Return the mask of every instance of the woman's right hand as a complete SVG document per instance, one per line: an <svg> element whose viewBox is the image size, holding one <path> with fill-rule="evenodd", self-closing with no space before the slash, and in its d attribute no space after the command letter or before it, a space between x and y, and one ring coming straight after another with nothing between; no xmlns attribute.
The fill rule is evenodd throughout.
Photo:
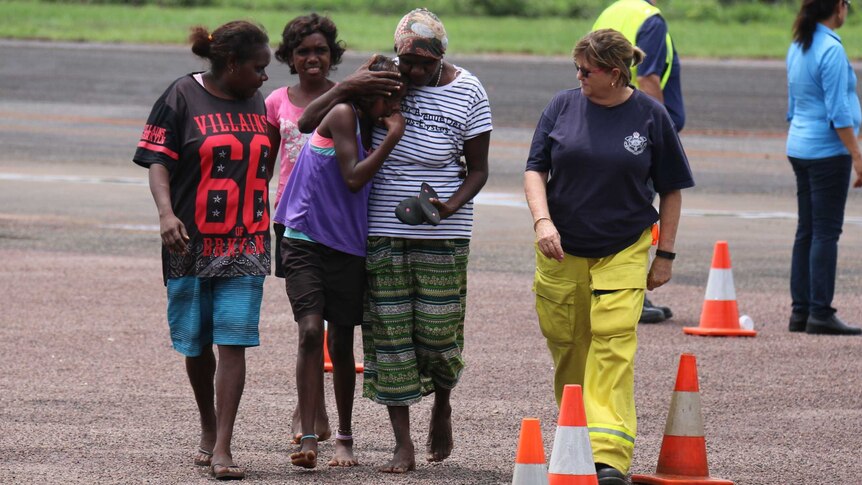
<svg viewBox="0 0 862 485"><path fill-rule="evenodd" d="M186 255L189 253L187 244L190 239L186 231L184 224L173 214L170 214L160 217L160 228L161 238L163 243L170 253L182 255Z"/></svg>
<svg viewBox="0 0 862 485"><path fill-rule="evenodd" d="M369 68L373 63L378 55L373 56L355 71L349 75L341 82L345 87L352 97L381 96L390 97L400 90L402 83L400 73L389 71L369 71Z"/></svg>
<svg viewBox="0 0 862 485"><path fill-rule="evenodd" d="M542 218L535 224L536 237L539 249L545 257L554 259L558 261L562 261L564 257L563 250L561 246L561 239L559 233L551 220L546 218Z"/></svg>

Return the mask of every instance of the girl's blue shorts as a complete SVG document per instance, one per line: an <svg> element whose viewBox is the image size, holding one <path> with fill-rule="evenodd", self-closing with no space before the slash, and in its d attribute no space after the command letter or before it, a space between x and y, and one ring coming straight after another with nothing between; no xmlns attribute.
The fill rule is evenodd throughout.
<svg viewBox="0 0 862 485"><path fill-rule="evenodd" d="M263 290L264 276L254 276L201 278L191 276L167 280L167 293L168 299L167 314L173 348L187 357L198 357L205 347L214 344L247 347L259 346L259 319Z"/></svg>

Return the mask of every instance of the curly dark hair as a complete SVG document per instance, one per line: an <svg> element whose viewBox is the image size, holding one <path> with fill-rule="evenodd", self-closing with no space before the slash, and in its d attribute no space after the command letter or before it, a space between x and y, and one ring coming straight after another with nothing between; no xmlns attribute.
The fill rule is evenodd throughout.
<svg viewBox="0 0 862 485"><path fill-rule="evenodd" d="M226 67L230 56L234 56L237 61L242 62L249 60L260 45L268 46L269 39L262 27L246 21L232 21L217 28L211 33L203 26L192 27L189 39L192 44L192 52L198 56L209 60L213 71L220 72Z"/></svg>
<svg viewBox="0 0 862 485"><path fill-rule="evenodd" d="M335 66L341 62L342 55L345 51L344 42L337 39L337 29L333 21L325 16L321 16L315 13L309 15L296 17L285 26L282 36L282 41L275 53L275 57L278 61L290 65L291 74L298 74L289 60L293 51L301 44L305 37L317 32L325 37L330 50L331 62L330 71L336 71Z"/></svg>

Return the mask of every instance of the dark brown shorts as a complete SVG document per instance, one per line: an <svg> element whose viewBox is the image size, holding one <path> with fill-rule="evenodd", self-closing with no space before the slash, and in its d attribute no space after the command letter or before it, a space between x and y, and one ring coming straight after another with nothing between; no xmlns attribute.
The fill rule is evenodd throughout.
<svg viewBox="0 0 862 485"><path fill-rule="evenodd" d="M273 230L275 237L275 244L273 247L275 251L275 257L273 258L275 265L274 274L276 277L283 278L285 277L283 265L283 260L281 252L281 242L284 237L284 234L286 229L284 225L277 223L273 223Z"/></svg>
<svg viewBox="0 0 862 485"><path fill-rule="evenodd" d="M282 264L285 274L286 291L296 320L311 314L321 314L326 321L339 326L352 326L361 325L366 284L365 258L341 252L323 245L299 239L284 237L281 243Z"/></svg>

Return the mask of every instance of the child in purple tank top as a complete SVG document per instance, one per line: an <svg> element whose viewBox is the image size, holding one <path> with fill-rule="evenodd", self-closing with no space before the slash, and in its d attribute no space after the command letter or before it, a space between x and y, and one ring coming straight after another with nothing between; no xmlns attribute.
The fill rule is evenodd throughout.
<svg viewBox="0 0 862 485"><path fill-rule="evenodd" d="M333 365L335 393L339 424L331 466L352 466L358 463L353 454L352 411L355 386L355 366L353 352L354 325L361 324L365 283L365 249L368 230L367 211L370 181L402 136L406 124L399 111L405 88L396 95L362 97L337 105L327 114L300 153L273 220L287 227L281 245L287 292L299 330L296 376L302 432L300 450L290 456L293 465L313 469L317 463L317 437L314 433L315 417L319 397L316 391L322 380L324 320L330 323L328 344ZM399 72L392 59L378 55L372 60L369 70ZM388 130L383 142L370 154L371 132L376 122Z"/></svg>

